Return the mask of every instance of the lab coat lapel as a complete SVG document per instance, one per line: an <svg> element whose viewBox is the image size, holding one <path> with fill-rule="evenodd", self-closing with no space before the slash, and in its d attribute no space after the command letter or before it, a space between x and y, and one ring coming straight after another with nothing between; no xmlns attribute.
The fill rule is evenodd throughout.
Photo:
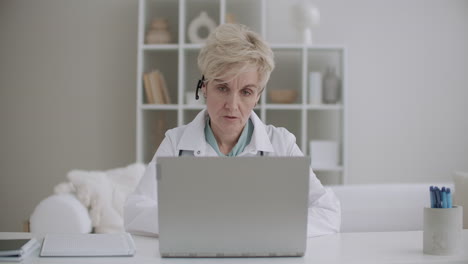
<svg viewBox="0 0 468 264"><path fill-rule="evenodd" d="M205 151L205 136L204 131L207 113L206 109L205 109L198 113L194 120L187 125L187 127L183 133L177 147L177 151L184 150L194 151L195 154L199 151ZM197 153L200 154L202 153Z"/></svg>
<svg viewBox="0 0 468 264"><path fill-rule="evenodd" d="M256 154L260 151L267 152L274 152L274 149L266 130L266 126L256 114L253 110L250 117L254 126L254 129L251 140L248 146L247 145L243 153L249 153Z"/></svg>

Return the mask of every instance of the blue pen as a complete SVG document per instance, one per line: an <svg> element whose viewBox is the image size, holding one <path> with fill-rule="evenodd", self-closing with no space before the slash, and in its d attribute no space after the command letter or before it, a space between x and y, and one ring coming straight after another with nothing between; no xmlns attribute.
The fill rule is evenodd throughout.
<svg viewBox="0 0 468 264"><path fill-rule="evenodd" d="M430 198L431 208L435 208L435 198L434 187L432 186L430 186Z"/></svg>
<svg viewBox="0 0 468 264"><path fill-rule="evenodd" d="M441 208L440 206L441 202L440 189L436 186L434 190L435 194L435 199L436 203L435 204L435 208Z"/></svg>
<svg viewBox="0 0 468 264"><path fill-rule="evenodd" d="M447 201L447 197L446 188L444 187L442 187L441 194L441 208L448 208Z"/></svg>
<svg viewBox="0 0 468 264"><path fill-rule="evenodd" d="M446 193L447 191L447 208L452 208L452 197L450 188L447 188Z"/></svg>

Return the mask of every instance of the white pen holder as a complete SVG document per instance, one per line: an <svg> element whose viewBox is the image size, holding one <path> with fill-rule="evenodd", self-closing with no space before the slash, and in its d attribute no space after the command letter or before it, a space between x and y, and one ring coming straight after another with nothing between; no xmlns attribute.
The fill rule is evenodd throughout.
<svg viewBox="0 0 468 264"><path fill-rule="evenodd" d="M462 229L463 207L454 205L452 208L424 208L423 240L423 250L424 254L437 255L454 255L460 253L462 242Z"/></svg>

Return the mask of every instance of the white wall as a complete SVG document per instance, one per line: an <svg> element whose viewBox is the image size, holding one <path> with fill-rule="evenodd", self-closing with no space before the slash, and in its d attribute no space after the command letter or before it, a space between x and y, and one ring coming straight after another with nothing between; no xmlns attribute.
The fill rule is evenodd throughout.
<svg viewBox="0 0 468 264"><path fill-rule="evenodd" d="M65 179L66 172L71 169L105 169L128 164L135 159L135 100L137 13L137 1L120 0L74 1L48 0L37 1L17 0L2 0L0 4L0 209L0 231L18 231L37 203L51 193L53 186ZM450 179L450 172L455 169L468 169L468 64L468 0L315 0L322 14L321 25L315 31L316 44L344 45L348 48L349 128L349 170L351 183L441 181ZM296 1L268 0L269 5L284 11L273 19L269 36L282 42L292 42L298 39L289 22L290 16L289 7Z"/></svg>
<svg viewBox="0 0 468 264"><path fill-rule="evenodd" d="M438 1L440 0L384 1L359 0L361 1L343 1L339 4L322 1L325 22L318 33L318 38L328 42L343 42L349 49L349 61L350 143L349 161L351 182L356 183L383 182L403 182L446 181L451 180L451 171L458 169L468 170L468 1L464 0Z"/></svg>
<svg viewBox="0 0 468 264"><path fill-rule="evenodd" d="M0 211L0 231L20 231L22 221L27 220L35 205L41 200L51 194L55 185L65 180L66 173L71 169L106 169L129 164L135 160L135 97L137 18L137 1L119 0L89 0L81 1L45 0L40 1L16 0L1 0L0 5Z"/></svg>
<svg viewBox="0 0 468 264"><path fill-rule="evenodd" d="M348 51L349 154L348 152L350 183L414 182L449 181L453 170L468 170L468 1L464 0L351 0L314 0L321 13L321 25L314 30L315 44L336 44L346 46ZM276 24L267 31L268 36L275 41L298 40L297 30L290 26L291 17L290 6L299 1L271 1L271 10L281 10L281 14L276 14L268 19Z"/></svg>

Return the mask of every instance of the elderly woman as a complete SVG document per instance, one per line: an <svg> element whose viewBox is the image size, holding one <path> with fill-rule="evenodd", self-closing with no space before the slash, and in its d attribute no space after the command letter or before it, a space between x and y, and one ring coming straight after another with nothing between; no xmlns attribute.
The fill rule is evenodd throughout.
<svg viewBox="0 0 468 264"><path fill-rule="evenodd" d="M197 97L199 89L206 100L206 109L201 111L191 123L167 131L163 140L134 193L127 199L124 211L124 218L126 230L133 233L150 235L158 233L157 215L158 211L155 168L156 158L163 156L180 156L184 155L199 156L304 156L296 143L295 136L283 128L278 128L271 125L265 125L253 111L265 87L274 68L273 53L269 47L258 35L242 25L230 24L222 24L209 37L206 44L199 53L198 64L202 77L197 88ZM309 214L309 236L320 235L338 232L340 227L340 203L332 191L324 188L311 170L310 175Z"/></svg>

